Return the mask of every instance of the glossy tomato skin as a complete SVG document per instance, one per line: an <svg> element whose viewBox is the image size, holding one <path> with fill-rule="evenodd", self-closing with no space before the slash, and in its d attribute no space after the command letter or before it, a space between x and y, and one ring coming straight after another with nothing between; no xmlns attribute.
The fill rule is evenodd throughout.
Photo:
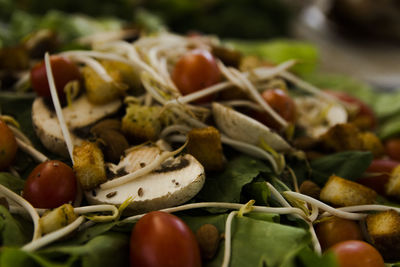
<svg viewBox="0 0 400 267"><path fill-rule="evenodd" d="M392 159L399 161L400 161L400 137L395 137L397 138L391 138L387 140L384 142L385 150L386 154Z"/></svg>
<svg viewBox="0 0 400 267"><path fill-rule="evenodd" d="M340 267L385 267L384 261L380 253L371 245L363 241L353 240L339 242L328 250L332 252L337 256L338 262Z"/></svg>
<svg viewBox="0 0 400 267"><path fill-rule="evenodd" d="M61 100L65 98L64 88L67 83L74 80L81 80L81 75L78 66L64 57L56 56L51 56L50 59L51 66L58 95ZM48 83L47 74L44 61L38 63L31 69L30 74L31 86L39 96L47 98L51 98L50 89Z"/></svg>
<svg viewBox="0 0 400 267"><path fill-rule="evenodd" d="M77 181L74 173L71 167L60 161L56 160L51 160L42 163L35 167L26 180L23 192L23 197L29 201L35 208L55 208L63 204L71 202L75 199L77 190Z"/></svg>
<svg viewBox="0 0 400 267"><path fill-rule="evenodd" d="M357 122L358 120L359 127L367 129L371 129L375 128L377 124L377 120L375 114L371 108L365 103L359 99L346 93L341 91L337 91L325 90L325 92L334 96L335 96L342 101L347 103L356 105L358 109L358 112L355 117L356 117L355 121Z"/></svg>
<svg viewBox="0 0 400 267"><path fill-rule="evenodd" d="M378 194L385 195L385 187L388 181L389 181L390 175L392 171L396 166L400 165L399 161L388 159L374 159L369 166L366 171L366 175L364 177L357 179L357 182L370 188L375 190Z"/></svg>
<svg viewBox="0 0 400 267"><path fill-rule="evenodd" d="M5 122L0 119L0 171L4 170L10 166L14 159L17 151L17 143L14 135L10 128L9 128Z"/></svg>
<svg viewBox="0 0 400 267"><path fill-rule="evenodd" d="M280 89L270 89L264 91L261 95L262 97L270 106L273 109L285 120L290 123L294 123L296 119L296 107L295 103L291 97L284 91ZM251 115L253 117L267 126L276 130L281 130L281 125L272 118L268 113L264 112L256 112Z"/></svg>
<svg viewBox="0 0 400 267"><path fill-rule="evenodd" d="M213 55L207 50L197 49L190 51L181 57L176 64L172 72L172 79L183 96L200 90L215 84L221 80L221 74ZM214 97L213 95L202 98L200 102L210 102Z"/></svg>
<svg viewBox="0 0 400 267"><path fill-rule="evenodd" d="M315 230L323 251L340 242L348 240L363 240L361 230L357 222L336 217L332 217L328 219L319 223L315 226Z"/></svg>
<svg viewBox="0 0 400 267"><path fill-rule="evenodd" d="M184 267L188 266L195 267L201 266L201 258L198 244L194 234L183 221L174 215L159 211L154 211L145 215L137 222L132 231L130 242L130 249L131 267Z"/></svg>

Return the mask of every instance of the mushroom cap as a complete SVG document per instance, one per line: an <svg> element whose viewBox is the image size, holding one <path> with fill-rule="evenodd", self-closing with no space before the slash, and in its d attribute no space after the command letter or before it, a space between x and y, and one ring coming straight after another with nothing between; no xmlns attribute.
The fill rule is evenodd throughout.
<svg viewBox="0 0 400 267"><path fill-rule="evenodd" d="M35 131L42 143L49 151L62 156L68 157L68 152L61 129L56 113L50 109L43 98L36 98L33 103L32 108L32 120ZM78 146L83 140L72 133L74 129L87 126L97 121L118 111L122 104L120 100L114 101L105 105L94 105L89 102L85 94L75 100L69 108L69 106L62 108L65 121L70 131L73 144Z"/></svg>
<svg viewBox="0 0 400 267"><path fill-rule="evenodd" d="M187 154L186 155L175 158L173 164L169 167L159 169L125 184L109 189L98 188L90 191L85 191L85 196L90 204L107 204L120 205L130 197L134 197L126 210L130 213L137 214L179 205L186 202L195 196L201 189L205 181L205 174L203 166L191 155Z"/></svg>
<svg viewBox="0 0 400 267"><path fill-rule="evenodd" d="M282 137L260 122L230 108L214 102L212 105L214 119L219 129L226 135L235 140L245 142L254 145L258 145L262 138L270 147L279 152L291 151L291 147Z"/></svg>

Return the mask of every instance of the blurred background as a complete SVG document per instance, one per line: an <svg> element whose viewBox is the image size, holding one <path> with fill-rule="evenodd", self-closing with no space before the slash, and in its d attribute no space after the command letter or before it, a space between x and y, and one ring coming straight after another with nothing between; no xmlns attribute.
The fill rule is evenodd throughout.
<svg viewBox="0 0 400 267"><path fill-rule="evenodd" d="M243 51L267 58L274 62L296 57L302 65L297 70L298 74L306 76L316 69L355 77L383 90L392 90L400 87L400 0L320 0L316 1L264 0L204 0L200 1L184 0L57 0L0 0L0 48L10 48L27 41L36 33L42 29L52 30L57 36L57 42L61 44L58 49L64 50L76 47L76 39L96 32L115 31L128 28L149 33L165 29L184 34L195 32L217 35L225 41L233 43ZM0 68L4 61L4 52L0 57ZM318 78L308 78L317 82Z"/></svg>

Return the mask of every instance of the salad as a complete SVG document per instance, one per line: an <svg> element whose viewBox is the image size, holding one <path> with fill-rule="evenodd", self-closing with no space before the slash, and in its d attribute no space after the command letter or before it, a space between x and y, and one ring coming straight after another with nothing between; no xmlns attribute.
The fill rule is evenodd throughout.
<svg viewBox="0 0 400 267"><path fill-rule="evenodd" d="M339 90L329 77L308 82L292 71L297 63L293 58L279 63L240 53L253 45L245 43L224 43L216 37L195 34L186 36L165 32L141 36L133 42L124 40L123 32L112 36L94 36L84 39L91 49L71 50L45 55L43 60L38 60L0 95L1 118L0 123L0 193L2 204L0 208L1 266L325 266L382 266L399 262L398 233L400 218L397 200L400 194L399 124L396 119L398 108L394 103L397 94L381 94L361 86L354 90L362 99ZM376 103L370 106L363 102Z"/></svg>

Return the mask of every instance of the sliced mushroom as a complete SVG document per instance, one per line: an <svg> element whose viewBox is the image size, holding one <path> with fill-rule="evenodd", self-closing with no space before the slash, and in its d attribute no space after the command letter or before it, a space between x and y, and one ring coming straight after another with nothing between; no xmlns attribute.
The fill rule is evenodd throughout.
<svg viewBox="0 0 400 267"><path fill-rule="evenodd" d="M187 154L167 161L162 164L160 168L148 174L120 186L108 189L102 189L100 188L85 192L86 198L90 204L107 204L120 205L131 196L133 200L128 207L129 212L134 213L141 213L161 209L178 205L183 203L191 199L199 192L203 185L205 180L205 174L203 166L191 155ZM125 164L128 164L128 162L125 157Z"/></svg>
<svg viewBox="0 0 400 267"><path fill-rule="evenodd" d="M36 98L32 106L32 119L34 128L37 135L45 147L50 151L56 154L64 156L68 156L68 152L65 143L58 120L55 112L48 107L43 98ZM77 128L81 128L92 124L97 121L118 111L122 104L120 100L117 100L105 105L94 105L90 103L85 95L83 95L73 102L71 107L63 107L63 112L65 120L70 130L74 145L79 145L82 141L80 138L73 134L73 130Z"/></svg>
<svg viewBox="0 0 400 267"><path fill-rule="evenodd" d="M219 129L229 137L238 141L245 142L254 145L258 145L262 140L267 143L270 147L279 152L283 152L291 150L291 146L279 135L266 126L259 122L245 115L230 108L214 102L212 105L214 119Z"/></svg>

